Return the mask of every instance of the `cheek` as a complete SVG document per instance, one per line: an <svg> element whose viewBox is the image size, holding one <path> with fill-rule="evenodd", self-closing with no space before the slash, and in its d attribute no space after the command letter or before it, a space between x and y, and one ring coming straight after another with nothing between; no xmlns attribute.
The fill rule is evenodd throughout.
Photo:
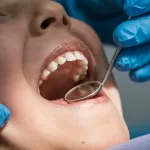
<svg viewBox="0 0 150 150"><path fill-rule="evenodd" d="M11 110L11 116L10 120L6 126L1 134L2 138L7 139L8 142L11 143L17 147L24 146L24 147L28 147L24 149L29 149L32 147L32 143L36 143L36 139L37 141L40 139L37 135L43 136L42 133L44 134L45 132L46 131L42 132L43 130L42 131L43 126L49 127L44 130L51 129L49 122L50 117L50 115L48 119L45 117L43 112L45 112L42 101L40 100L38 96L27 84L23 79L20 79L19 82L15 83L16 82L11 82L12 84L3 90L4 92L3 96L4 100L4 104ZM42 144L42 141L38 143Z"/></svg>
<svg viewBox="0 0 150 150"><path fill-rule="evenodd" d="M0 79L0 90L3 91L4 91L4 87L8 85L9 86L11 85L11 81L16 81L21 78L22 72L22 58L24 46L25 38L24 34L21 29L17 25L13 25L9 24L10 25L0 25L0 66L1 70ZM1 95L0 101L2 101L2 97ZM3 94L4 93L0 94L3 95Z"/></svg>

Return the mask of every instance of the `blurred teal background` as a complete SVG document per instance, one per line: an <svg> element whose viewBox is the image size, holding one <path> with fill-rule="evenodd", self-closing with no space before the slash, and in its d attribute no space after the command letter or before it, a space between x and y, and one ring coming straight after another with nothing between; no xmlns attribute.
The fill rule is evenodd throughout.
<svg viewBox="0 0 150 150"><path fill-rule="evenodd" d="M118 72L115 68L113 71L117 84L118 85L121 96L124 114L124 117L129 129L131 138L133 138L150 133L150 82L144 83L137 83L131 82L131 81L128 77L128 72L126 73ZM105 45L105 52L107 56L108 60L110 60L114 52L115 49L116 48L110 45Z"/></svg>

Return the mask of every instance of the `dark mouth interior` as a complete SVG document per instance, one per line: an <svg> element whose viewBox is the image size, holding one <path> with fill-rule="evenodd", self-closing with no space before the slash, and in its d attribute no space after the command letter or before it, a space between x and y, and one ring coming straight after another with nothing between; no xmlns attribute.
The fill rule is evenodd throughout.
<svg viewBox="0 0 150 150"><path fill-rule="evenodd" d="M68 62L58 68L55 72L51 73L51 74L48 79L44 81L42 85L40 86L40 90L41 96L48 100L56 100L62 98L64 98L65 94L72 88L77 85L86 81L87 79L88 81L88 72L85 79L78 82L75 82L73 79L74 71L77 67L75 63L77 62Z"/></svg>

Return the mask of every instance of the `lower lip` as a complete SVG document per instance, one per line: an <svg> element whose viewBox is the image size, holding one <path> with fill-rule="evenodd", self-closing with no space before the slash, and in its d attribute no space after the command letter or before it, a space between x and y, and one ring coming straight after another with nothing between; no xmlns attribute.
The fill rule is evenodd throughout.
<svg viewBox="0 0 150 150"><path fill-rule="evenodd" d="M52 101L49 101L49 102L57 105L66 106L78 106L88 104L106 104L110 101L109 98L105 95L106 94L102 92L98 94L94 97L93 98L80 101L74 102L70 102L72 101L68 102L63 99L60 99Z"/></svg>

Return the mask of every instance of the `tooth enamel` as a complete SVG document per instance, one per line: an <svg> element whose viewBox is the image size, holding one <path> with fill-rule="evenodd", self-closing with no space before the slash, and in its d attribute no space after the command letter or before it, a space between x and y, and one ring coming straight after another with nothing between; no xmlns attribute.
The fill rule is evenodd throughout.
<svg viewBox="0 0 150 150"><path fill-rule="evenodd" d="M83 71L87 71L88 70L88 66L84 66L82 67Z"/></svg>
<svg viewBox="0 0 150 150"><path fill-rule="evenodd" d="M80 80L84 80L87 74L85 71L80 77Z"/></svg>
<svg viewBox="0 0 150 150"><path fill-rule="evenodd" d="M58 56L56 60L59 65L61 65L65 63L66 61L66 59L64 57L60 56Z"/></svg>
<svg viewBox="0 0 150 150"><path fill-rule="evenodd" d="M80 89L79 91L81 96L85 96L87 93L84 89Z"/></svg>
<svg viewBox="0 0 150 150"><path fill-rule="evenodd" d="M67 61L75 61L76 59L76 58L73 54L72 52L67 52L66 54L65 52L65 57Z"/></svg>
<svg viewBox="0 0 150 150"><path fill-rule="evenodd" d="M76 74L78 75L74 75L73 78L74 81L77 82L79 81L80 75Z"/></svg>
<svg viewBox="0 0 150 150"><path fill-rule="evenodd" d="M57 70L60 64L61 65L62 65L66 63L66 61L73 61L77 60L76 64L78 65L75 65L76 68L73 75L73 79L76 83L77 82L80 80L84 80L86 76L87 73L86 72L88 69L88 61L84 55L79 51L74 51L72 52L66 52L63 54L62 54L56 58L51 62L49 64L47 68L47 69L44 70L40 81L39 80L39 85L40 87L43 83L43 81L47 79L51 73Z"/></svg>
<svg viewBox="0 0 150 150"><path fill-rule="evenodd" d="M79 51L75 51L73 52L76 58L76 59L80 60L84 60L85 58Z"/></svg>
<svg viewBox="0 0 150 150"><path fill-rule="evenodd" d="M73 72L77 74L82 74L88 70L88 66L83 66L79 68L78 68Z"/></svg>
<svg viewBox="0 0 150 150"><path fill-rule="evenodd" d="M84 72L83 75L86 76L87 74L87 72Z"/></svg>
<svg viewBox="0 0 150 150"><path fill-rule="evenodd" d="M43 82L41 79L39 82L39 86L40 86L44 83Z"/></svg>
<svg viewBox="0 0 150 150"><path fill-rule="evenodd" d="M77 63L80 65L88 65L88 61L85 57L84 60L81 60Z"/></svg>
<svg viewBox="0 0 150 150"><path fill-rule="evenodd" d="M85 89L81 88L83 89L80 88L79 90L80 94L84 96L87 95L87 92L90 93L94 92L96 90L91 86L87 86Z"/></svg>
<svg viewBox="0 0 150 150"><path fill-rule="evenodd" d="M56 69L57 71L58 65L56 62L52 61L48 66L48 68L47 68L50 72L54 72Z"/></svg>
<svg viewBox="0 0 150 150"><path fill-rule="evenodd" d="M46 70L45 69L42 75L42 80L46 80L50 74L50 71Z"/></svg>

